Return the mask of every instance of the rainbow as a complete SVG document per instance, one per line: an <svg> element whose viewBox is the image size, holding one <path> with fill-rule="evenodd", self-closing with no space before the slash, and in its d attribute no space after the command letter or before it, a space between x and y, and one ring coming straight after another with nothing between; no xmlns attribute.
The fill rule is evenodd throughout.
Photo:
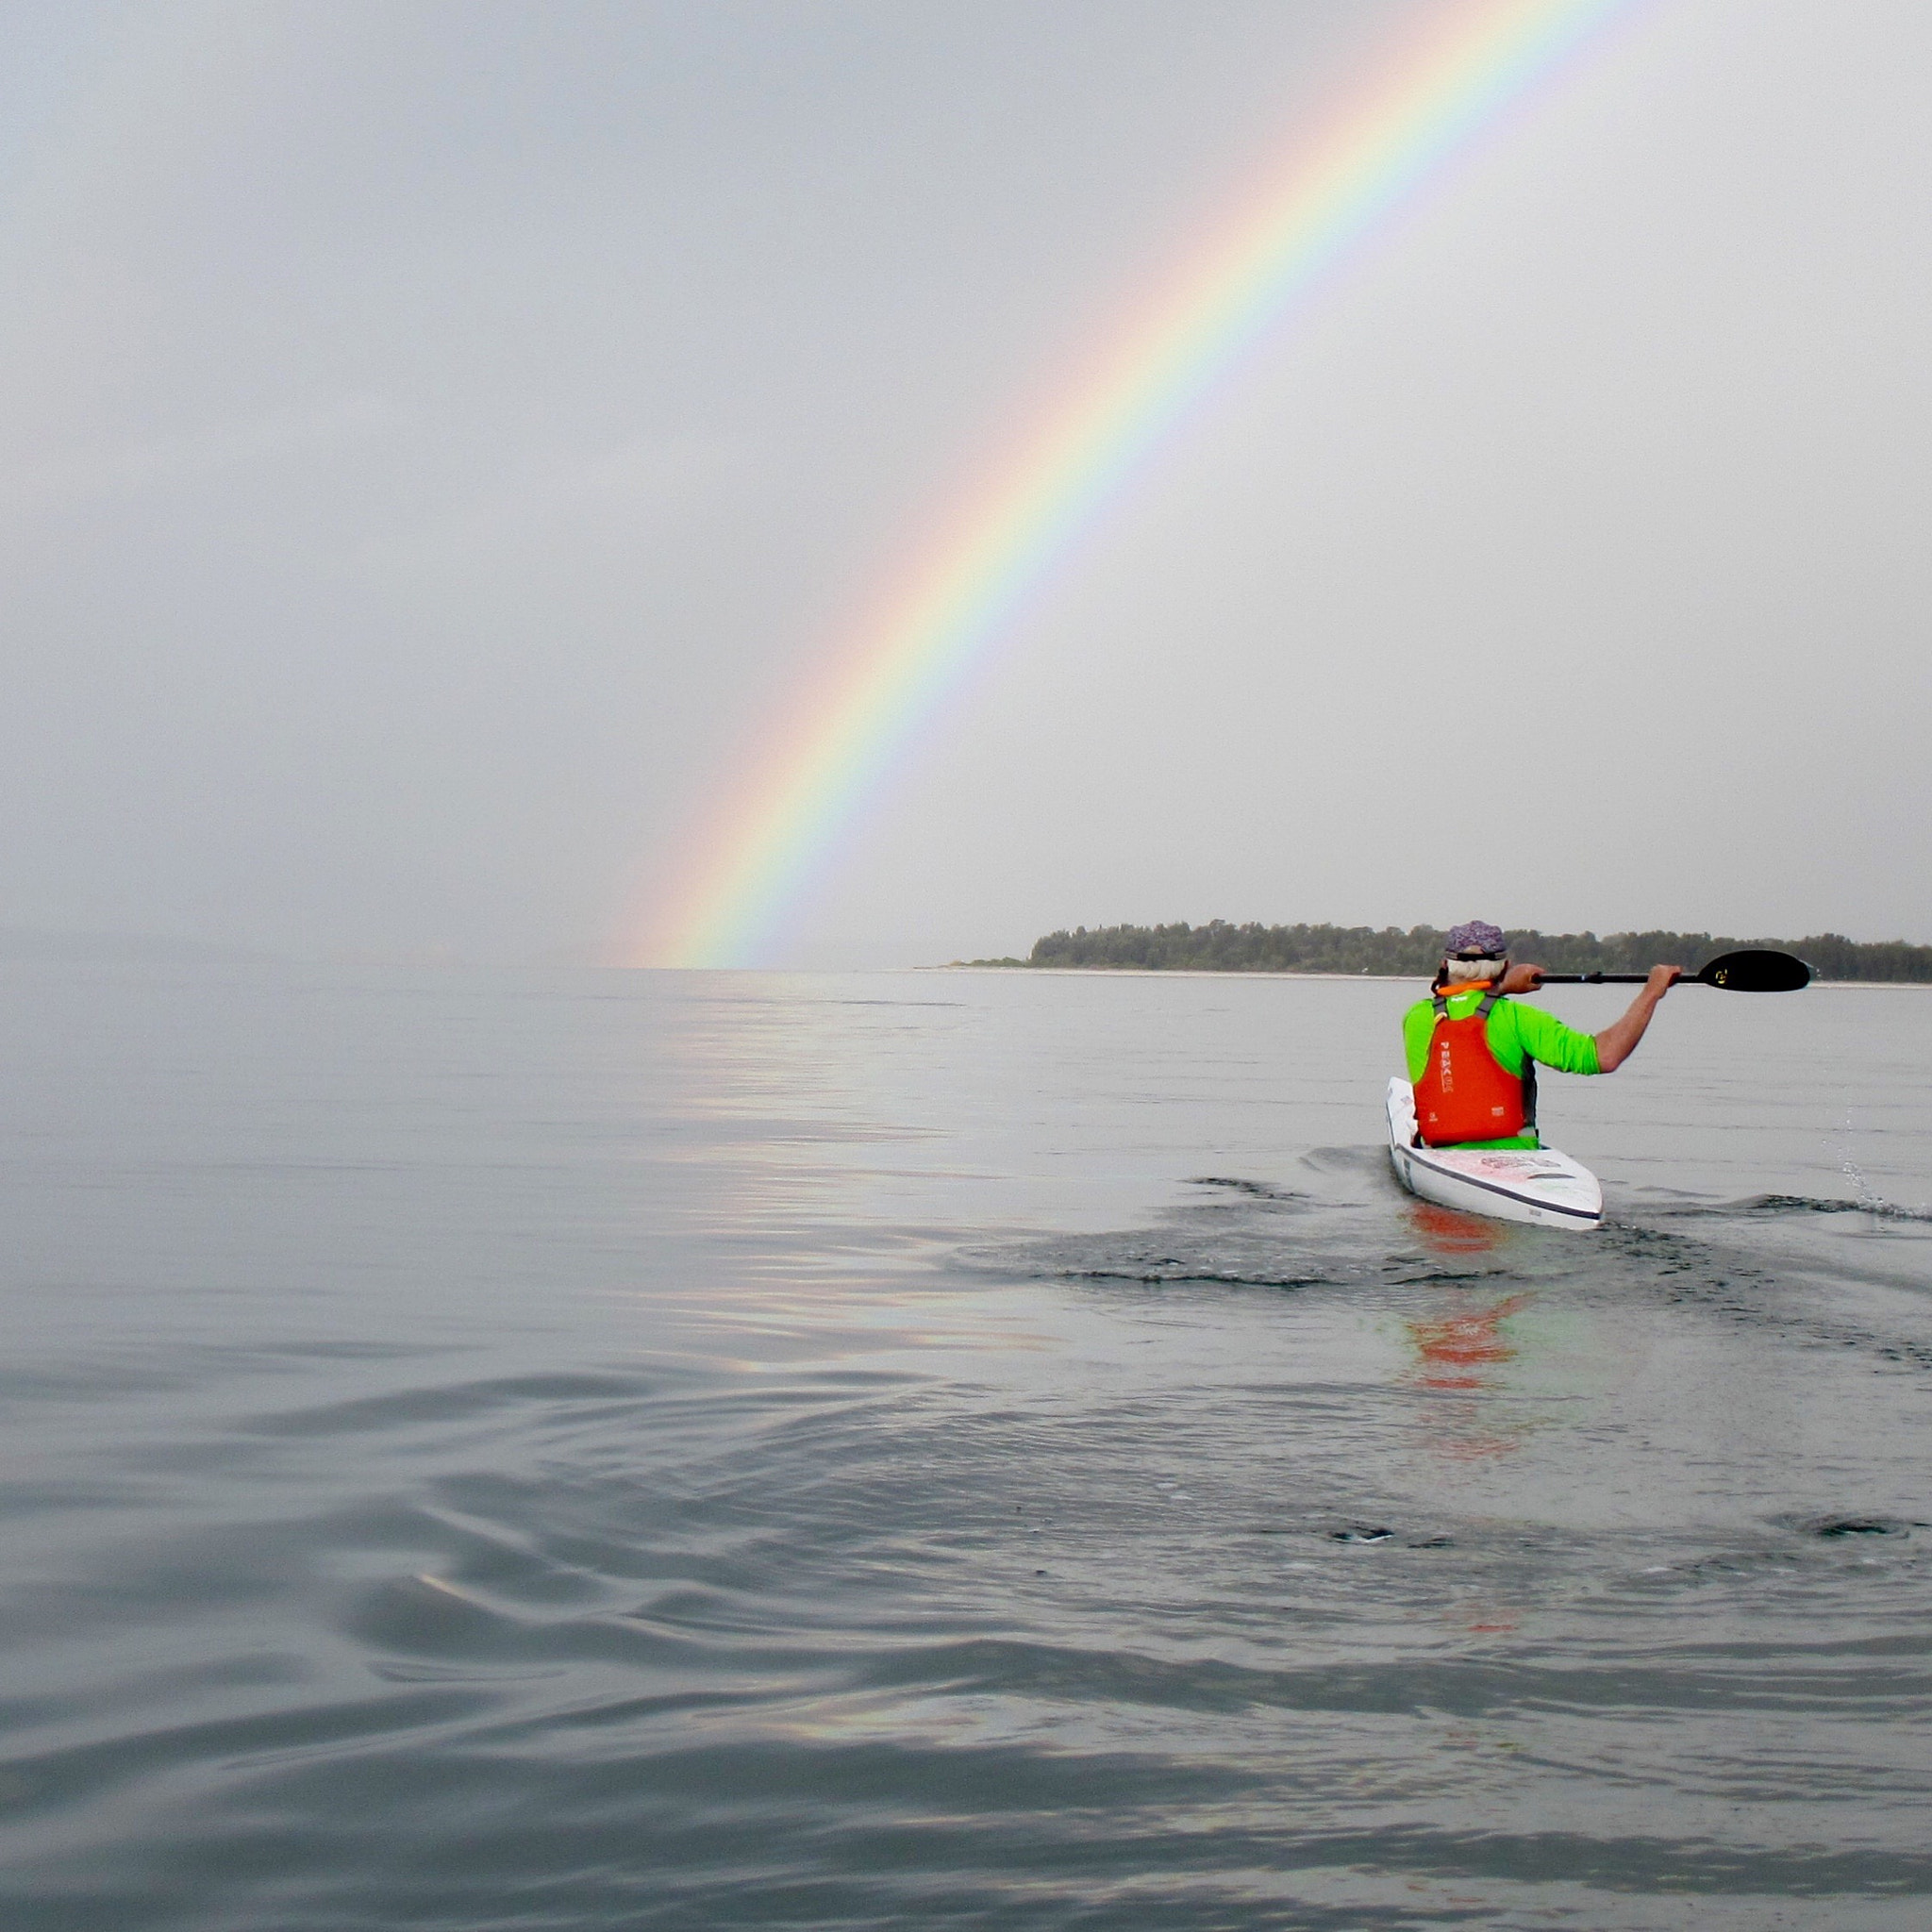
<svg viewBox="0 0 1932 1932"><path fill-rule="evenodd" d="M710 822L641 949L641 963L691 966L753 965L831 856L839 839L933 714L1156 452L1284 315L1501 112L1633 0L1451 0L1422 38L1292 153L1133 314L1074 387L898 580L869 622L859 625L757 760L753 776Z"/></svg>

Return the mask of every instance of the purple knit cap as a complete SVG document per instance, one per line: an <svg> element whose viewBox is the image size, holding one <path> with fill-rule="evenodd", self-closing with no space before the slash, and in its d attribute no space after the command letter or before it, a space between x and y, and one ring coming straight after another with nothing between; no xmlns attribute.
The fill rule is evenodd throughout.
<svg viewBox="0 0 1932 1932"><path fill-rule="evenodd" d="M1464 923L1452 928L1446 936L1444 949L1446 954L1474 953L1501 958L1506 953L1505 935L1501 929L1491 924L1477 920Z"/></svg>

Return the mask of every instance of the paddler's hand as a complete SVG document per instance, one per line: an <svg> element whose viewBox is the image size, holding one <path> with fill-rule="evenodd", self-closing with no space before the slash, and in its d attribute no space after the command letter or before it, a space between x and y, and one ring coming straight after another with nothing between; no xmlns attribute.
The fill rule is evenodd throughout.
<svg viewBox="0 0 1932 1932"><path fill-rule="evenodd" d="M1644 992L1654 999L1659 999L1675 983L1684 976L1683 969L1675 965L1657 964L1652 968L1645 984Z"/></svg>
<svg viewBox="0 0 1932 1932"><path fill-rule="evenodd" d="M1501 982L1500 991L1505 994L1517 994L1535 991L1541 988L1544 969L1535 964L1511 964Z"/></svg>

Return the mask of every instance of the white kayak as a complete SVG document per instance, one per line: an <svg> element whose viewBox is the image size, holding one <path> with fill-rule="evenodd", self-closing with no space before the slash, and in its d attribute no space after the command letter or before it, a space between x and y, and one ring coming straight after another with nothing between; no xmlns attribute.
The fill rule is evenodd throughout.
<svg viewBox="0 0 1932 1932"><path fill-rule="evenodd" d="M1418 1197L1445 1207L1510 1222L1581 1229L1597 1228L1602 1217L1602 1191L1597 1178L1580 1163L1557 1151L1416 1146L1413 1091L1408 1081L1396 1076L1390 1081L1387 1103L1391 1159L1399 1181Z"/></svg>

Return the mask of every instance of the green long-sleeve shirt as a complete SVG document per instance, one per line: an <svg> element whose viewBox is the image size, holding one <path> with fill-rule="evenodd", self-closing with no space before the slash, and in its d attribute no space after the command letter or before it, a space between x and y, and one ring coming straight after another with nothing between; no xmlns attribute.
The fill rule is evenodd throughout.
<svg viewBox="0 0 1932 1932"><path fill-rule="evenodd" d="M1566 1073L1592 1075L1601 1072L1594 1037L1573 1029L1543 1009L1500 997L1490 1012L1485 1030L1489 1049L1507 1074L1523 1076L1525 1059ZM1404 1016L1403 1028L1408 1076L1412 1084L1425 1072L1435 1018L1432 999L1425 998L1412 1006ZM1447 1004L1450 1018L1461 1018L1475 1011L1485 990L1479 987L1450 994ZM1534 1131L1514 1137L1464 1143L1474 1147L1534 1148L1541 1144Z"/></svg>

